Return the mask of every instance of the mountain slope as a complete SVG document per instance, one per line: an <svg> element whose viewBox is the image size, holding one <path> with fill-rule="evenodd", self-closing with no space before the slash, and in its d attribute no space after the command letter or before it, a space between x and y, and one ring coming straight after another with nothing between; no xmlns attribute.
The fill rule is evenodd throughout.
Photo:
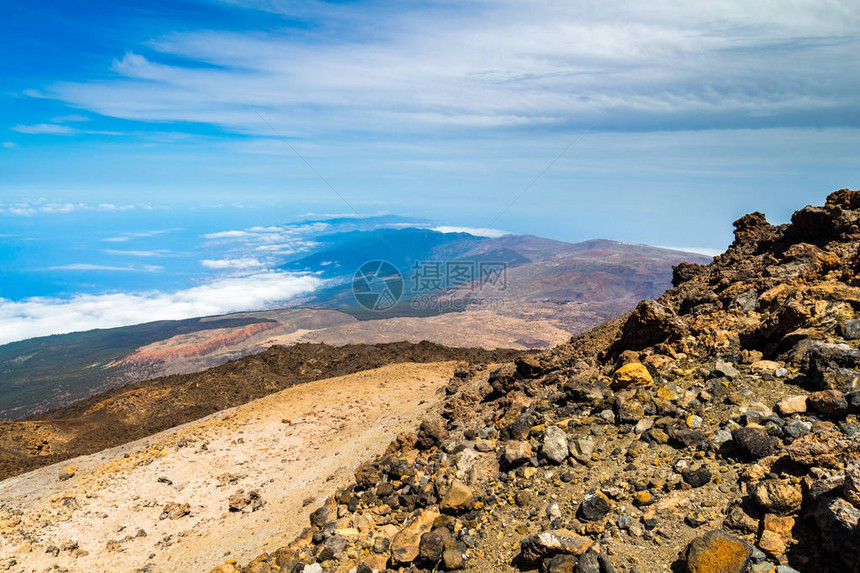
<svg viewBox="0 0 860 573"><path fill-rule="evenodd" d="M771 226L758 212L736 221L735 243L709 266L679 265L674 272L675 287L655 301L643 301L636 309L539 356L521 358L490 372L461 370L448 387L445 402L410 433L398 436L385 453L358 466L353 483L336 491L310 515L307 529L290 544L263 553L243 567L227 562L212 573L276 570L414 570L654 572L670 570L686 572L815 571L830 573L860 571L860 319L860 192L844 190L831 194L825 206L799 209L789 225Z"/></svg>

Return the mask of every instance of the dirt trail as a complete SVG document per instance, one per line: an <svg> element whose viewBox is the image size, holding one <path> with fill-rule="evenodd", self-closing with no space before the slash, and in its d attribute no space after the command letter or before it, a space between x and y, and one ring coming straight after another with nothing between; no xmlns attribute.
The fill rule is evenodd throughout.
<svg viewBox="0 0 860 573"><path fill-rule="evenodd" d="M396 433L408 429L441 398L439 391L453 374L455 362L421 364L405 363L300 385L141 440L24 474L0 483L0 570L41 571L56 564L71 571L132 571L146 567L148 572L203 571L233 558L243 563L262 551L284 545L305 527L309 508L302 505L313 497L315 504L351 478L353 469L363 460L382 452ZM265 507L258 511L229 512L228 497L240 491L258 491ZM190 515L161 518L167 503L189 504ZM59 481L58 473L69 464L79 467L71 480Z"/></svg>

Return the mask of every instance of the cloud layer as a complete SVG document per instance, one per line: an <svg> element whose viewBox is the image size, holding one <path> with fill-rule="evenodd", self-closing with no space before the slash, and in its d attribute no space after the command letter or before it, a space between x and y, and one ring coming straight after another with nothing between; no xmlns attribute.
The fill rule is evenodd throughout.
<svg viewBox="0 0 860 573"><path fill-rule="evenodd" d="M241 132L272 135L257 113L288 134L415 130L559 127L587 123L600 116L600 126L623 131L750 126L846 125L860 123L858 62L860 14L851 0L750 2L734 0L706 4L659 1L645 5L615 0L592 1L409 3L394 9L391 4L318 4L312 12L290 3L240 1L233 4L303 19L307 28L273 27L268 32L210 30L167 34L117 56L109 79L58 83L34 93L105 115L133 120L202 122Z"/></svg>
<svg viewBox="0 0 860 573"><path fill-rule="evenodd" d="M0 344L40 336L128 325L159 320L178 319L250 310L259 310L318 288L324 283L314 276L272 272L265 272L240 278L227 278L177 292L125 293L98 295L82 295L69 299L36 298L16 302L0 299Z"/></svg>

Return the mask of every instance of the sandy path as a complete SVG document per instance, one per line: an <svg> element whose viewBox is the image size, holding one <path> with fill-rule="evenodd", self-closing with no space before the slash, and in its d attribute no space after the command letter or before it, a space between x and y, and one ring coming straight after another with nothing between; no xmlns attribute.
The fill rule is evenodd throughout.
<svg viewBox="0 0 860 573"><path fill-rule="evenodd" d="M230 558L245 562L262 552L285 544L306 526L310 507L303 507L303 501L313 498L315 504L351 479L355 466L384 449L397 432L413 428L417 420L440 399L437 391L449 381L455 363L428 364L398 364L342 377L304 384L136 442L31 472L0 483L0 570L42 571L55 565L74 571L132 571L146 567L150 572L206 571ZM266 506L256 511L229 512L227 498L240 490L257 490ZM190 515L161 519L166 503L190 504ZM59 470L69 464L79 466L75 476L65 482L58 479ZM53 546L60 552L45 552Z"/></svg>

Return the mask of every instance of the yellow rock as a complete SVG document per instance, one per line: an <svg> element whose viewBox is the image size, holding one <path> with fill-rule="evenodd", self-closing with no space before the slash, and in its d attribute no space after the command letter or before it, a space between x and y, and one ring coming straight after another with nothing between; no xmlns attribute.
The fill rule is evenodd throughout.
<svg viewBox="0 0 860 573"><path fill-rule="evenodd" d="M612 388L617 389L621 389L626 388L632 385L636 385L644 387L648 387L652 385L653 379L645 366L640 363L629 363L616 370L613 376Z"/></svg>

